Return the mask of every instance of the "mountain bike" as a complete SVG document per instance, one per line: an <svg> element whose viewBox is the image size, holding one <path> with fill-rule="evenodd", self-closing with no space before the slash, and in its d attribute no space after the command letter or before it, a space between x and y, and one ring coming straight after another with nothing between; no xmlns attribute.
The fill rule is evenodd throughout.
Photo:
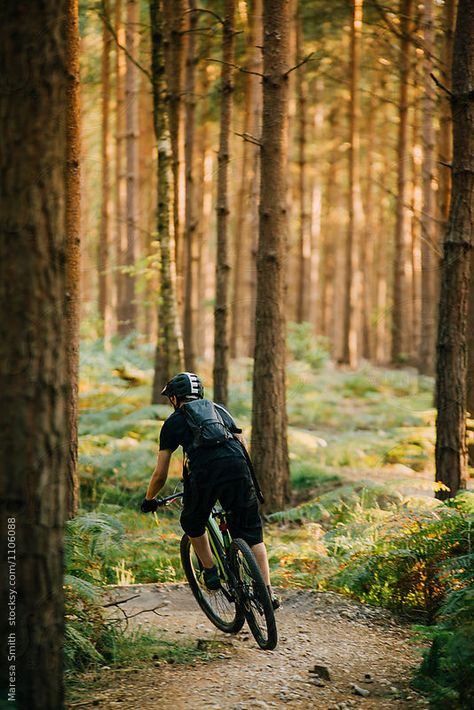
<svg viewBox="0 0 474 710"><path fill-rule="evenodd" d="M232 539L228 527L225 511L218 507L214 507L207 522L206 527L214 560L219 572L220 588L214 592L206 588L203 577L204 568L193 548L188 535L184 534L181 540L180 549L181 562L192 592L201 609L215 626L226 633L238 633L246 620L258 645L265 650L273 650L277 644L277 628L272 603L257 562L248 544L240 538ZM158 500L159 507L166 506L179 501L184 494L180 492Z"/></svg>

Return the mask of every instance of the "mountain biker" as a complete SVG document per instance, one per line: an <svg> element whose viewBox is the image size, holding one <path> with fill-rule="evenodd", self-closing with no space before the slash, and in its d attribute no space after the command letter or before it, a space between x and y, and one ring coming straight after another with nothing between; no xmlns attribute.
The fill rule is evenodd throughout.
<svg viewBox="0 0 474 710"><path fill-rule="evenodd" d="M271 589L269 568L257 498L245 454L245 439L227 409L214 403L216 409L231 436L218 445L205 448L192 446L194 437L182 408L185 403L205 398L202 380L194 373L182 372L173 377L160 393L168 398L175 411L165 420L160 433L160 447L156 466L149 483L146 495L141 505L142 512L156 511L158 505L155 498L166 482L172 453L181 445L187 457L187 463L183 476L184 487L183 506L180 522L204 568L204 583L209 590L217 590L220 586L218 570L214 562L205 526L214 504L218 499L227 514L231 535L245 540L249 544L258 563L274 607L278 608L280 602Z"/></svg>

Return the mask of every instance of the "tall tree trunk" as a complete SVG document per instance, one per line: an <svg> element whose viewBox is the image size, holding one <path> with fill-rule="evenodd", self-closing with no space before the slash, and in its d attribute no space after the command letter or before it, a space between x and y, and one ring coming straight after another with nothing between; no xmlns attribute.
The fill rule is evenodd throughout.
<svg viewBox="0 0 474 710"><path fill-rule="evenodd" d="M67 174L66 179L66 228L67 248L66 271L66 314L69 400L68 415L69 439L67 512L71 519L77 512L79 500L78 451L78 431L77 427L78 405L80 309L80 262L81 258L80 239L80 159L81 155L80 138L80 77L78 0L69 0L67 22L67 50L68 84L66 99Z"/></svg>
<svg viewBox="0 0 474 710"><path fill-rule="evenodd" d="M359 83L360 79L360 64L363 0L353 0L353 14L351 28L350 61L350 106L349 117L350 121L349 150L349 200L348 209L349 219L346 249L345 288L344 321L344 339L343 362L354 368L357 364L360 356L361 282L360 260L361 230L363 214L361 201L360 184L360 137L359 133L360 113Z"/></svg>
<svg viewBox="0 0 474 710"><path fill-rule="evenodd" d="M285 182L286 168L287 70L289 17L287 0L264 0L264 49L263 114L261 159L260 223L257 262L256 327L253 385L252 436L252 453L256 473L260 480L266 499L266 510L282 509L289 498L289 467L287 437L286 391L285 363L286 349L285 288L285 256L287 233L286 187Z"/></svg>
<svg viewBox="0 0 474 710"><path fill-rule="evenodd" d="M229 345L229 296L230 274L228 239L228 222L229 210L228 191L229 137L231 122L233 84L232 79L232 66L234 58L234 15L235 9L234 0L226 0L223 28L223 60L221 76L221 106L219 151L218 155L217 200L216 208L217 218L216 292L214 319L214 364L213 371L214 399L218 402L226 405L228 396Z"/></svg>
<svg viewBox="0 0 474 710"><path fill-rule="evenodd" d="M424 0L423 7L423 39L424 49L423 72L423 107L422 130L423 152L422 175L422 183L423 203L421 215L421 242L422 276L420 365L420 371L424 374L433 374L435 365L436 295L436 276L438 272L438 260L435 233L434 193L433 189L434 175L434 152L435 148L434 117L436 106L433 82L431 76L433 68L434 33L432 0Z"/></svg>
<svg viewBox="0 0 474 710"><path fill-rule="evenodd" d="M258 200L257 195L259 152L258 148L261 126L261 81L257 74L261 73L262 15L262 0L254 0L249 10L249 28L246 34L247 70L256 74L249 73L245 75L245 85L242 166L236 205L233 258L233 276L230 348L231 357L252 354L252 334L255 299L255 235L258 231Z"/></svg>
<svg viewBox="0 0 474 710"><path fill-rule="evenodd" d="M362 280L362 287L361 302L362 306L361 321L361 355L368 360L373 359L374 347L373 326L372 322L373 310L374 255L375 238L374 233L375 220L374 209L374 183L375 141L377 110L377 86L378 80L377 71L373 70L371 80L371 90L367 109L366 136L366 181L363 230L361 247L360 251Z"/></svg>
<svg viewBox="0 0 474 710"><path fill-rule="evenodd" d="M452 132L452 116L448 92L440 92L438 146L439 166L438 170L439 190L439 217L440 223L439 231L442 237L446 230L449 213L451 190ZM451 88L452 78L453 44L456 9L456 0L444 0L444 6L442 31L443 29L443 39L441 53L441 78L443 84L449 92Z"/></svg>
<svg viewBox="0 0 474 710"><path fill-rule="evenodd" d="M413 335L411 339L410 358L414 363L418 364L420 355L421 335L421 285L422 274L421 251L421 227L423 200L422 177L422 169L423 157L421 127L421 101L420 90L416 69L415 67L412 104L414 105L412 116L411 156L411 172L412 176L410 196L411 222L411 244L412 302L411 306L412 320L412 331Z"/></svg>
<svg viewBox="0 0 474 710"><path fill-rule="evenodd" d="M184 359L186 371L194 371L196 367L196 324L193 318L193 296L196 277L195 243L196 237L196 228L195 181L194 177L195 169L195 153L194 149L195 135L196 93L195 85L196 53L196 41L197 17L195 0L189 0L190 22L187 49L185 83L185 218L184 241L185 258L184 271L185 275L184 284L184 321L183 325Z"/></svg>
<svg viewBox="0 0 474 710"><path fill-rule="evenodd" d="M181 219L182 210L181 206L182 198L180 187L180 174L184 157L182 153L183 104L182 99L184 68L184 44L183 37L186 8L185 0L172 0L163 3L165 35L165 64L167 80L169 124L172 152L173 217L174 245L175 250L174 259L177 277L177 300L179 317L182 318L184 275L184 248Z"/></svg>
<svg viewBox="0 0 474 710"><path fill-rule="evenodd" d="M7 690L9 665L14 666L16 691L1 704L32 710L61 710L64 700L62 675L64 622L63 583L63 531L73 488L69 464L71 427L72 359L67 337L71 334L77 293L66 293L76 265L67 263L77 244L77 229L73 221L77 205L75 147L67 144L75 135L75 123L68 109L75 106L77 33L77 3L58 0L54 3L1 3L0 8L0 65L8 70L8 79L0 94L0 131L3 139L0 160L0 388L0 498L2 502L2 531L10 546L4 543L1 580L1 643L4 661L1 665L1 688ZM15 643L16 661L6 663L7 637ZM7 604L14 596L15 624L10 626Z"/></svg>
<svg viewBox="0 0 474 710"><path fill-rule="evenodd" d="M110 159L109 135L110 131L110 54L112 37L107 25L110 20L109 0L103 0L102 9L104 14L102 32L102 64L101 68L102 88L102 114L101 137L101 215L98 254L98 308L100 323L100 333L104 338L110 335L110 277L109 273L110 223L110 171L109 167Z"/></svg>
<svg viewBox="0 0 474 710"><path fill-rule="evenodd" d="M176 277L174 261L174 245L170 236L169 178L172 156L166 100L167 94L165 80L163 15L163 0L150 0L151 54L154 129L158 146L157 163L157 208L156 213L160 263L158 311L158 336L156 345L152 403L158 403L162 400L160 393L165 383L182 368L182 346L176 302Z"/></svg>
<svg viewBox="0 0 474 710"><path fill-rule="evenodd" d="M119 332L124 336L136 328L135 277L132 272L134 267L138 249L138 226L139 204L138 184L139 176L138 151L138 69L133 60L138 61L138 42L139 4L138 0L127 0L126 49L127 47L125 87L126 131L127 216L127 235L125 265L127 269L125 276L125 289L124 318L120 325Z"/></svg>
<svg viewBox="0 0 474 710"><path fill-rule="evenodd" d="M436 427L436 480L445 486L435 494L440 499L454 496L458 490L466 487L466 402L467 348L466 337L469 281L474 238L474 103L473 99L474 69L474 6L470 0L460 0L455 31L452 84L452 104L454 137L452 199L448 227L445 237L442 265L437 352L437 374L436 397L438 412Z"/></svg>
<svg viewBox="0 0 474 710"><path fill-rule="evenodd" d="M392 336L391 359L393 363L397 364L405 354L407 345L406 332L407 321L406 317L407 299L407 278L406 269L408 230L407 190L408 184L407 174L408 170L408 88L410 72L411 52L411 40L410 36L412 4L412 0L400 0L400 34L401 32L399 59L399 120L397 146L397 180L396 221L394 247L393 274Z"/></svg>
<svg viewBox="0 0 474 710"><path fill-rule="evenodd" d="M309 272L311 252L311 245L309 231L309 217L307 201L307 93L307 84L304 65L297 71L296 82L296 87L298 122L298 133L297 137L298 153L298 186L299 214L298 227L299 231L298 240L298 271L296 321L300 323L309 320L309 288ZM296 20L296 37L297 61L301 61L304 55L303 36L303 24L300 7Z"/></svg>
<svg viewBox="0 0 474 710"><path fill-rule="evenodd" d="M126 277L123 271L126 255L126 200L127 188L125 154L125 55L123 50L117 45L116 50L116 102L115 145L115 193L114 197L115 207L115 236L114 240L115 246L115 264L116 268L115 277L116 305L117 332L121 333L126 319ZM115 7L115 31L120 47L125 46L125 28L122 20L123 10L122 0L116 0Z"/></svg>

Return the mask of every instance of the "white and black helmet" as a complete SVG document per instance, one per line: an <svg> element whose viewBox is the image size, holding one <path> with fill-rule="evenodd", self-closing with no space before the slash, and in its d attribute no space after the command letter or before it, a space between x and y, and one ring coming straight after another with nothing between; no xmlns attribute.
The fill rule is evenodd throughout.
<svg viewBox="0 0 474 710"><path fill-rule="evenodd" d="M201 379L194 373L184 372L176 375L168 382L161 392L162 395L169 397L174 395L180 400L187 398L195 398L202 399L204 395L204 389Z"/></svg>

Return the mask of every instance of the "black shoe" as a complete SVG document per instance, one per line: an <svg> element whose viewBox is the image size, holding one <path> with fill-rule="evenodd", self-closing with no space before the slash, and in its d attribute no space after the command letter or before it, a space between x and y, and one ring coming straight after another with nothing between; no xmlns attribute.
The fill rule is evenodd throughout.
<svg viewBox="0 0 474 710"><path fill-rule="evenodd" d="M268 592L269 594L273 609L276 610L281 607L281 602L279 597L275 594L271 587L267 587Z"/></svg>
<svg viewBox="0 0 474 710"><path fill-rule="evenodd" d="M207 589L211 591L215 591L219 589L221 585L220 584L220 580L218 570L216 565L209 569L204 569L203 576L205 585Z"/></svg>

